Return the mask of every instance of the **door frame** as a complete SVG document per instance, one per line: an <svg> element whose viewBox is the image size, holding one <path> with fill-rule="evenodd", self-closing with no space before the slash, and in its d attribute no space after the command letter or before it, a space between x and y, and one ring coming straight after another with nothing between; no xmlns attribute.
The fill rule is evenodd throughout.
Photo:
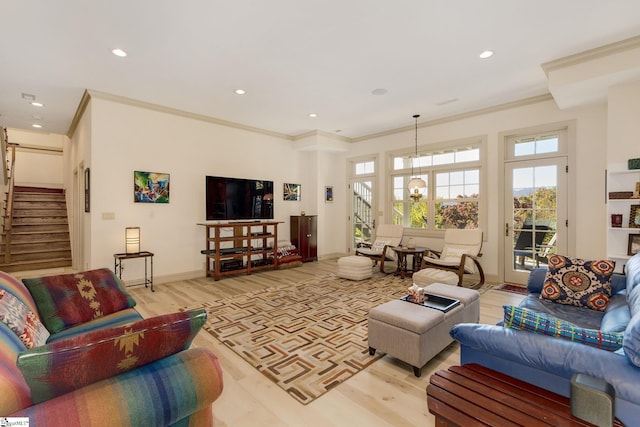
<svg viewBox="0 0 640 427"><path fill-rule="evenodd" d="M513 195L512 191L513 185L512 179L508 176L508 172L516 169L556 165L557 169L556 194L556 233L557 239L554 244L560 253L567 253L567 226L568 222L567 209L568 184L567 179L568 171L562 170L568 167L566 155L558 155L560 156L537 158L505 162L503 179L505 183L503 211L505 220L502 236L504 249L504 279L510 283L525 284L528 278L529 272L525 270L514 270L512 266L516 264L514 252L511 248L514 240L514 231L512 220L513 206L511 202ZM509 189L507 183L512 183Z"/></svg>
<svg viewBox="0 0 640 427"><path fill-rule="evenodd" d="M380 164L378 155L370 156L358 157L347 159L347 176L348 180L347 189L348 200L347 207L347 219L346 223L347 229L346 237L347 237L346 247L349 254L355 254L353 234L354 229L353 214L354 209L353 202L353 187L355 182L362 180L369 180L372 182L371 205L372 212L371 212L373 224L371 240L375 239L376 227L380 219L378 214L381 211L378 206L380 190L379 182ZM355 175L354 164L371 161L374 163L374 171L372 174L360 175Z"/></svg>
<svg viewBox="0 0 640 427"><path fill-rule="evenodd" d="M568 225L566 229L567 237L567 255L574 256L576 252L576 194L576 156L577 124L576 120L569 120L524 128L505 131L498 134L498 163L496 180L498 184L498 203L497 222L495 230L498 240L495 244L497 248L497 272L496 279L498 283L504 283L505 279L505 241L503 237L505 220L505 184L504 179L507 159L507 141L514 136L553 131L566 131L566 150L564 154L567 158L568 171L567 178L567 215ZM554 153L553 157L563 155L560 153ZM508 250L512 250L511 246Z"/></svg>

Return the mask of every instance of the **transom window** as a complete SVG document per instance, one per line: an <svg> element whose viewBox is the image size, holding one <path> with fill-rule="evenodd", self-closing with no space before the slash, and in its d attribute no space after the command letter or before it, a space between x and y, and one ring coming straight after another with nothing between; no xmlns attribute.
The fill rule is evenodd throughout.
<svg viewBox="0 0 640 427"><path fill-rule="evenodd" d="M552 157L558 155L566 154L567 150L567 142L566 131L561 130L555 131L544 131L539 133L524 135L512 136L507 138L507 143L506 160L520 160L529 158Z"/></svg>
<svg viewBox="0 0 640 427"><path fill-rule="evenodd" d="M481 141L472 144L425 152L420 149L418 155L405 153L391 153L392 168L390 176L393 196L392 205L392 219L394 224L402 224L406 228L436 231L448 228L478 228L481 194ZM423 178L427 185L426 194L417 202L411 199L407 187L409 180L415 177Z"/></svg>
<svg viewBox="0 0 640 427"><path fill-rule="evenodd" d="M356 176L373 174L375 171L375 161L365 161L361 162L358 162L354 163L354 172Z"/></svg>

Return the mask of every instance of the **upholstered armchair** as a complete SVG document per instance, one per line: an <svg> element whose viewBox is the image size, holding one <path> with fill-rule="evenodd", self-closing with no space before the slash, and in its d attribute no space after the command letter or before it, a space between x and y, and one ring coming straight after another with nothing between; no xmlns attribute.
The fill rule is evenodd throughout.
<svg viewBox="0 0 640 427"><path fill-rule="evenodd" d="M363 242L359 243L356 249L356 255L366 256L372 259L374 267L379 262L381 272L385 273L384 266L385 261L397 261L397 254L391 248L400 245L403 235L403 225L382 224L376 230L376 237L373 243L367 242Z"/></svg>
<svg viewBox="0 0 640 427"><path fill-rule="evenodd" d="M485 279L483 270L478 258L482 256L481 252L483 240L483 234L482 230L476 229L446 229L444 237L444 245L442 251L429 250L427 256L423 257L422 269L416 274L425 275L429 275L430 269L445 270L454 273L458 278L457 286L462 286L464 274L479 274L479 282L471 285L469 287L477 288L483 285Z"/></svg>

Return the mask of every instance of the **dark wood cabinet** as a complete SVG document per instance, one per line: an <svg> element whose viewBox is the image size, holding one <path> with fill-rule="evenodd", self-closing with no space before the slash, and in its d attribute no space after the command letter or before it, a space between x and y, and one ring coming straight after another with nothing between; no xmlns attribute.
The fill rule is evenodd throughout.
<svg viewBox="0 0 640 427"><path fill-rule="evenodd" d="M303 216L290 216L290 236L292 244L298 248L299 254L302 258L301 261L306 262L313 261L317 261L317 215L307 215Z"/></svg>

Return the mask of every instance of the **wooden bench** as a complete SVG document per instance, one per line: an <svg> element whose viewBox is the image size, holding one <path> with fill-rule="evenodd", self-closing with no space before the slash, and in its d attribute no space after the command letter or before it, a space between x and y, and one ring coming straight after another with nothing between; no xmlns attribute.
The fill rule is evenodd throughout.
<svg viewBox="0 0 640 427"><path fill-rule="evenodd" d="M427 390L428 409L436 418L436 426L569 426L591 426L593 425L571 415L569 398L548 391L476 364L468 364L439 371L432 375ZM623 426L617 421L615 426Z"/></svg>

